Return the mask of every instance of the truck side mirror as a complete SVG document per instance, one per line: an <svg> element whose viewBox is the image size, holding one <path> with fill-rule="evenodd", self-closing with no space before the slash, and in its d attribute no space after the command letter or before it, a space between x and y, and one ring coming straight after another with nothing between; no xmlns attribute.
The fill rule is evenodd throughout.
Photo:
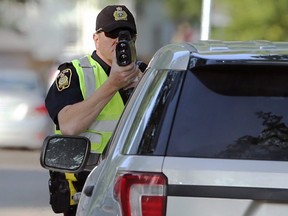
<svg viewBox="0 0 288 216"><path fill-rule="evenodd" d="M48 136L44 141L41 152L41 159L40 157L41 166L49 170L61 172L65 172L76 173L82 171L85 167L89 158L91 145L90 141L88 138L80 136L71 136L57 135Z"/></svg>

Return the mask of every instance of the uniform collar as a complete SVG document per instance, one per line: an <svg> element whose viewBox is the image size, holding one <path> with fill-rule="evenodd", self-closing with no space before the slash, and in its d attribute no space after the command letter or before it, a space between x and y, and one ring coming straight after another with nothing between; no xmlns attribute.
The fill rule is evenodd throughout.
<svg viewBox="0 0 288 216"><path fill-rule="evenodd" d="M92 54L92 58L100 64L100 65L104 70L108 76L109 76L111 68L111 67L107 64L97 55L95 49Z"/></svg>

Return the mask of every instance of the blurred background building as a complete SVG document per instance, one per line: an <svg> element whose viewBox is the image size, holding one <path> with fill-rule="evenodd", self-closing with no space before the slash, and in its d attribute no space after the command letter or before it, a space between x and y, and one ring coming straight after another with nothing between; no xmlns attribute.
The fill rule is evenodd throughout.
<svg viewBox="0 0 288 216"><path fill-rule="evenodd" d="M163 1L156 1L150 0L137 2L132 0L120 1L103 1L83 0L79 1L75 0L59 0L55 1L39 0L5 0L0 2L0 62L1 68L6 67L28 68L38 71L45 81L51 78L51 70L55 69L54 65L84 53L91 53L95 49L92 37L95 27L96 16L100 9L109 4L125 4L135 15L138 28L137 53L140 58L148 62L155 51L163 45L170 42L171 36L173 32L174 25L163 9Z"/></svg>
<svg viewBox="0 0 288 216"><path fill-rule="evenodd" d="M55 1L43 0L1 0L0 5L0 67L16 67L33 69L39 72L44 80L50 79L51 71L55 69L55 64L83 53L91 53L94 49L92 35L95 30L95 21L98 11L109 4L126 4L135 15L138 28L137 51L139 58L148 62L156 51L162 46L171 42L190 41L198 41L201 37L201 21L205 20L202 15L203 4L205 0L108 0L104 1L96 0L59 0ZM206 0L210 2L209 20L209 39L230 40L274 40L283 41L288 39L287 16L288 2L284 1L256 0L244 0L240 2L225 0Z"/></svg>

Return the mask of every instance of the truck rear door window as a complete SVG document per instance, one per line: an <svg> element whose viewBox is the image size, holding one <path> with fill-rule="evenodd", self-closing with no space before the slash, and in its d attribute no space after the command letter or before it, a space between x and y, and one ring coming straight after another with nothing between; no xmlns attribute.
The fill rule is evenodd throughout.
<svg viewBox="0 0 288 216"><path fill-rule="evenodd" d="M188 73L185 80L176 115L167 152L171 156L196 157L216 158L239 159L271 160L288 161L288 72L287 67L251 66L228 67L210 68L197 69Z"/></svg>

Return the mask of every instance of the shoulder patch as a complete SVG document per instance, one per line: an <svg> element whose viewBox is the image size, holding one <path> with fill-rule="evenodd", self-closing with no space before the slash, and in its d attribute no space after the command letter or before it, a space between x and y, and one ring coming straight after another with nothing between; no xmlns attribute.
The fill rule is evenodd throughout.
<svg viewBox="0 0 288 216"><path fill-rule="evenodd" d="M69 88L71 82L72 72L70 68L67 68L63 70L58 74L56 81L56 84L58 91L61 91L65 89Z"/></svg>

